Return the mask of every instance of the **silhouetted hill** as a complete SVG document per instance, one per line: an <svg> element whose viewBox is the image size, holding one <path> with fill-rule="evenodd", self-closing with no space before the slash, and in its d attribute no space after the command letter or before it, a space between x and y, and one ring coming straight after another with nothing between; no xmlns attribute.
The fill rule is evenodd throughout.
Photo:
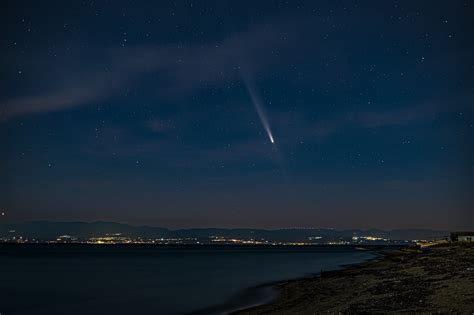
<svg viewBox="0 0 474 315"><path fill-rule="evenodd" d="M110 222L99 221L95 222L61 222L39 221L32 221L28 222L11 224L0 224L0 236L10 235L13 230L16 235L20 235L24 237L42 239L54 239L58 236L63 235L72 235L81 238L85 238L103 236L107 234L121 233L131 237L161 237L169 231L163 228L143 226L133 226L125 224Z"/></svg>
<svg viewBox="0 0 474 315"><path fill-rule="evenodd" d="M94 222L62 222L40 221L31 221L20 223L0 224L0 237L21 236L25 238L34 238L40 240L48 240L55 239L61 235L70 235L82 239L104 236L108 234L120 233L125 236L133 238L139 237L147 239L158 238L185 238L208 239L212 237L263 240L282 242L304 242L311 239L324 241L343 240L349 240L354 236L368 236L394 240L434 239L447 236L450 232L425 229L411 229L385 230L374 229L364 230L353 229L349 230L321 229L278 229L272 230L239 228L241 229L211 228L198 228L171 230L166 228L145 226L134 226L126 224L100 221Z"/></svg>

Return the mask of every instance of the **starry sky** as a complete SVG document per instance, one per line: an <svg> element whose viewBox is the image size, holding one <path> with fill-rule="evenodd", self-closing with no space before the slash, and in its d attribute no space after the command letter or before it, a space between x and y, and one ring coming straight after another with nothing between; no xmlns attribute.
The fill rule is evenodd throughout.
<svg viewBox="0 0 474 315"><path fill-rule="evenodd" d="M191 227L250 227L271 228L288 227L468 229L474 227L474 40L474 1L265 1L1 1L0 116L0 208L5 214L1 221L44 220L102 220L176 228Z"/></svg>

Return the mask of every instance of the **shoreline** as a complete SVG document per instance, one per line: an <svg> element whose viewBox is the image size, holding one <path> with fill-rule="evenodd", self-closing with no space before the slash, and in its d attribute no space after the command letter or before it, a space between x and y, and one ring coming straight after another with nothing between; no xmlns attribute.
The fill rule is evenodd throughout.
<svg viewBox="0 0 474 315"><path fill-rule="evenodd" d="M305 276L296 278L286 279L265 283L252 287L247 288L243 290L223 303L200 310L189 313L189 315L199 315L203 314L210 315L239 314L248 310L258 308L272 303L280 298L281 291L280 287L287 283L304 280L310 278L320 277L321 273L337 271L367 263L372 261L376 261L380 259L388 252L403 248L406 246L390 246L385 246L381 248L376 247L374 248L367 248L360 246L363 250L374 256L357 262L352 263L342 264L328 270L322 270L318 272L309 273Z"/></svg>
<svg viewBox="0 0 474 315"><path fill-rule="evenodd" d="M274 282L247 288L241 291L236 295L227 300L223 303L188 313L188 315L220 315L231 314L248 309L261 306L273 301L279 296L275 286L280 282Z"/></svg>
<svg viewBox="0 0 474 315"><path fill-rule="evenodd" d="M445 312L472 313L474 309L474 244L449 244L422 250L418 248L404 248L374 251L375 257L364 262L346 265L341 269L326 271L300 279L279 282L273 285L278 294L275 299L265 304L229 312L234 315L273 314L281 314L348 313L367 312L371 313L410 312Z"/></svg>

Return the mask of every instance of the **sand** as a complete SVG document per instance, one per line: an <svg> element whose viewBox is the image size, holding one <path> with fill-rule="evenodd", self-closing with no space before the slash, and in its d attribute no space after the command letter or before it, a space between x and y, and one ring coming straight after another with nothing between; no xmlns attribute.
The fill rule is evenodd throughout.
<svg viewBox="0 0 474 315"><path fill-rule="evenodd" d="M452 312L464 314L474 314L474 244L447 244L422 250L417 248L408 248L387 253L382 258L341 270L329 272L324 272L320 275L309 278L279 283L275 286L280 293L278 298L271 303L238 312L238 314L304 314L327 313L359 313L363 312L374 313L443 313Z"/></svg>

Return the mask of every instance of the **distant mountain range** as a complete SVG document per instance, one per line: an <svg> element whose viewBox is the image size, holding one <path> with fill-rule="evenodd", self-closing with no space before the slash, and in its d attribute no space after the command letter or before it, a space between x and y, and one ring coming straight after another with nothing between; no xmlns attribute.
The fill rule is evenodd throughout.
<svg viewBox="0 0 474 315"><path fill-rule="evenodd" d="M110 222L99 221L95 222L62 222L40 221L31 221L20 223L8 223L0 224L0 237L7 238L14 236L39 240L53 240L62 235L69 235L81 239L85 239L120 233L121 235L132 238L154 239L163 238L193 238L199 240L208 240L214 238L265 240L275 242L309 242L324 243L341 240L352 240L356 237L370 237L401 241L408 240L427 240L438 239L449 235L449 231L444 231L424 229L408 229L386 230L372 229L364 230L356 229L340 230L320 228L309 229L297 228L272 230L243 228L236 229L218 228L194 228L173 230L161 227L139 226Z"/></svg>

